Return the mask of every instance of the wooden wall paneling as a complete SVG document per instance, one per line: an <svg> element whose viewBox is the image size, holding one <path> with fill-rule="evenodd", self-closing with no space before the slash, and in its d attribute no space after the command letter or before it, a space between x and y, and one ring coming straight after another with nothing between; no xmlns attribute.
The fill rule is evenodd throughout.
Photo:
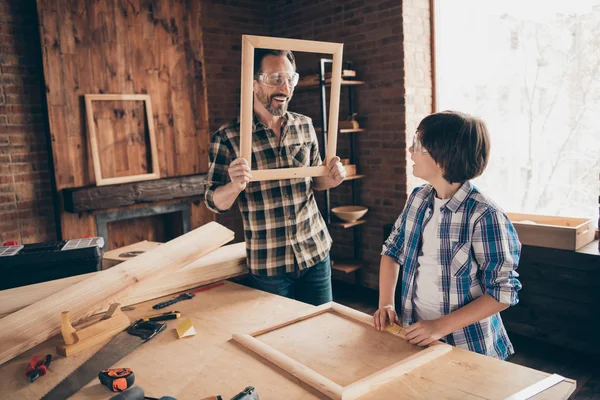
<svg viewBox="0 0 600 400"><path fill-rule="evenodd" d="M164 4L133 1L128 3L85 0L79 2L40 0L38 4L43 50L44 75L48 88L48 105L66 105L64 112L75 117L67 122L66 132L71 135L80 135L86 142L85 119L80 117L81 96L86 93L149 93L155 101L155 114L159 128L156 133L162 150L160 164L165 176L184 175L207 171L206 149L209 139L208 135L202 47L199 3L191 1ZM87 146L66 154L59 146L55 146L55 173L62 178L57 181L58 190L68 187L82 187L95 182L90 169L76 167L90 159ZM50 130L58 139L63 133L55 133L54 118L50 117ZM73 179L64 179L70 175L67 171L72 171ZM189 149L199 149L204 153L200 154Z"/></svg>
<svg viewBox="0 0 600 400"><path fill-rule="evenodd" d="M207 208L202 198L191 203L191 223L192 229L212 221L216 221L216 214ZM240 234L239 239L244 241L244 236Z"/></svg>
<svg viewBox="0 0 600 400"><path fill-rule="evenodd" d="M107 243L108 249L114 249L145 240L160 242L165 242L183 234L180 213L173 213L178 215L166 214L161 214L145 217L109 222L107 230L110 243Z"/></svg>
<svg viewBox="0 0 600 400"><path fill-rule="evenodd" d="M60 312L66 310L70 311L71 321L75 324L92 315L93 310L97 305L112 301L118 301L124 297L142 282L149 282L175 271L182 266L216 249L233 239L233 232L216 223L210 223L159 247L74 285L58 293L3 318L0 327L0 365L53 336L60 331Z"/></svg>
<svg viewBox="0 0 600 400"><path fill-rule="evenodd" d="M73 34L73 14L70 8L73 4L73 1L68 3L57 3L57 15L61 25L59 32L59 43L60 53L73 55L76 51L75 46L75 38Z"/></svg>
<svg viewBox="0 0 600 400"><path fill-rule="evenodd" d="M142 1L122 2L86 0L75 2L68 0L37 0L43 62L57 190L89 186L95 182L91 152L88 140L83 95L87 93L148 93L153 99L153 116L157 146L161 149L158 160L160 176L177 176L204 173L208 168L207 151L211 133L208 128L203 46L200 19L200 3L188 0L172 3ZM61 209L61 223L65 237L76 236L95 229L93 215L70 215ZM134 159L135 147L128 147L129 159Z"/></svg>
<svg viewBox="0 0 600 400"><path fill-rule="evenodd" d="M54 106L63 104L63 92L62 84L61 65L57 63L50 63L49 59L56 59L58 51L57 45L59 42L59 34L57 26L57 17L56 12L44 9L43 11L39 9L38 13L41 25L40 27L44 69L46 84L46 98L48 104ZM52 110L49 110L50 117L52 117Z"/></svg>
<svg viewBox="0 0 600 400"><path fill-rule="evenodd" d="M61 222L62 238L66 240L71 239L82 238L88 236L96 236L97 234L95 218L91 213L61 213Z"/></svg>
<svg viewBox="0 0 600 400"><path fill-rule="evenodd" d="M119 150L119 146L117 142L114 124L112 120L104 115L92 117L94 125L96 125L94 129L98 133L97 142L97 152L99 160L100 160L94 168L100 168L100 177L108 178L117 176L117 171L123 172L123 162L118 167L116 162L117 154L120 162L122 158L124 158ZM94 109L93 115L97 115ZM90 135L92 140L93 136Z"/></svg>

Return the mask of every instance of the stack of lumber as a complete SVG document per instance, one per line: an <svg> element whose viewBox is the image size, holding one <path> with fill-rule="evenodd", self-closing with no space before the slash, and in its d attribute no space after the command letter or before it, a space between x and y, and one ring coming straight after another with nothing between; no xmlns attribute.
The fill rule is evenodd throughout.
<svg viewBox="0 0 600 400"><path fill-rule="evenodd" d="M124 305L134 304L243 274L247 271L245 247L243 243L220 247L234 239L234 233L214 221L140 255L115 266L108 270L17 288L0 291L0 314L11 313L1 318L0 331L0 365L60 332L60 312L69 310L72 323L80 322L94 314L106 310L110 303L118 302Z"/></svg>

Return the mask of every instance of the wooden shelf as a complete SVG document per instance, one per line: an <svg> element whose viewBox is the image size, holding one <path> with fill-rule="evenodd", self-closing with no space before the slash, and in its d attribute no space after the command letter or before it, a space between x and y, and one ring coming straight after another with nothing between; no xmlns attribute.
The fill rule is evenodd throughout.
<svg viewBox="0 0 600 400"><path fill-rule="evenodd" d="M346 176L344 179L344 181L354 180L355 179L361 179L367 176L363 174L356 174L358 175Z"/></svg>
<svg viewBox="0 0 600 400"><path fill-rule="evenodd" d="M338 221L330 223L332 224L330 225L335 226L340 227L345 229L359 225L366 223L368 221L365 219L355 221L351 222L346 222L338 220Z"/></svg>
<svg viewBox="0 0 600 400"><path fill-rule="evenodd" d="M332 269L341 272L345 274L349 274L355 272L355 271L364 267L368 264L362 260L348 259L341 259L339 260L333 260Z"/></svg>
<svg viewBox="0 0 600 400"><path fill-rule="evenodd" d="M315 89L320 87L320 83L310 83L302 84L302 82L299 82L294 91ZM366 82L362 81L354 80L342 80L341 82L341 86L353 86L362 85ZM330 85L330 81L326 81L326 86L329 87Z"/></svg>
<svg viewBox="0 0 600 400"><path fill-rule="evenodd" d="M358 133L366 131L367 130L363 128L359 128L357 129L338 129L339 133ZM322 129L320 128L315 128L315 130L317 133L321 133Z"/></svg>

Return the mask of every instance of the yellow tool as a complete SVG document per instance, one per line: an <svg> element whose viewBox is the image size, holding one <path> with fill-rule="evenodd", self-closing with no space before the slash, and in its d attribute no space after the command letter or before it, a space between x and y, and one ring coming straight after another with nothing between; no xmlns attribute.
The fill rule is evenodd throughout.
<svg viewBox="0 0 600 400"><path fill-rule="evenodd" d="M130 326L130 321L128 317L122 313L119 307L119 303L113 303L102 317L94 323L76 329L71 324L68 311L64 311L61 315L61 332L65 344L57 345L56 350L58 354L67 357L77 353L87 348L102 342L115 336Z"/></svg>
<svg viewBox="0 0 600 400"><path fill-rule="evenodd" d="M404 328L394 323L391 324L386 326L385 330L390 333L400 337L404 339L405 337Z"/></svg>

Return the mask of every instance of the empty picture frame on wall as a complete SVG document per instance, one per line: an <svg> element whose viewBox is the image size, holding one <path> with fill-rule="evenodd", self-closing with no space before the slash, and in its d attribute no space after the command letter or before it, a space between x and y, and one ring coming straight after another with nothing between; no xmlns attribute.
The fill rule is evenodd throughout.
<svg viewBox="0 0 600 400"><path fill-rule="evenodd" d="M160 179L160 174L158 154L152 114L152 108L150 96L145 94L84 94L87 127L89 134L89 138L96 184L98 186L117 184L156 179ZM144 174L106 178L102 176L102 168L99 150L98 135L96 131L96 124L94 118L93 101L143 101L149 138L151 160L150 164L151 168L151 172Z"/></svg>
<svg viewBox="0 0 600 400"><path fill-rule="evenodd" d="M242 35L242 63L240 115L240 152L242 157L248 161L251 169L252 181L274 180L309 177L326 176L328 161L336 155L339 110L342 64L343 44L336 43L258 36ZM331 85L327 149L327 158L322 166L313 167L252 170L252 126L253 108L254 52L255 48L296 51L323 54L331 54L333 59Z"/></svg>

